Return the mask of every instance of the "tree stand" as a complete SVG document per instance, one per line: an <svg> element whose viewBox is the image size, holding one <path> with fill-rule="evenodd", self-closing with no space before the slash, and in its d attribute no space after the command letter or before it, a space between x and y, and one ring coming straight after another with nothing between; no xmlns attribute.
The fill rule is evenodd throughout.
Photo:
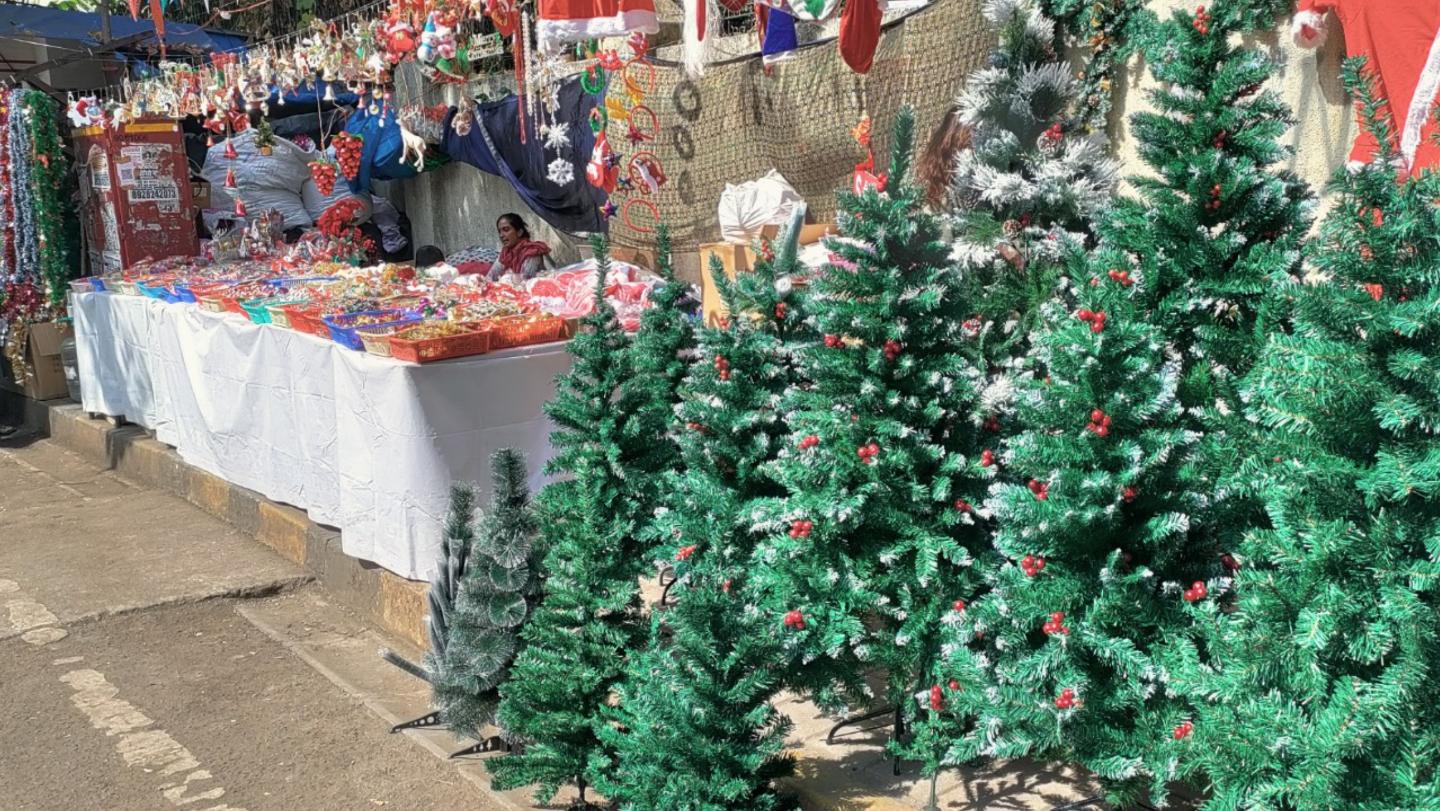
<svg viewBox="0 0 1440 811"><path fill-rule="evenodd" d="M832 727L826 737L826 745L833 745L836 734L842 729L848 726L853 726L893 714L894 716L892 735L892 740L899 740L905 733L905 726L903 716L898 707L891 706L841 720ZM898 757L893 760L892 773L898 777L900 770L900 761Z"/></svg>

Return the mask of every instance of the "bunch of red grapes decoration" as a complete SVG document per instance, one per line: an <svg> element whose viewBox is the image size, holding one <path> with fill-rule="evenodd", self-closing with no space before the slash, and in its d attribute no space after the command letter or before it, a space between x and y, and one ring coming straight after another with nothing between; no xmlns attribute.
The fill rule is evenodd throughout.
<svg viewBox="0 0 1440 811"><path fill-rule="evenodd" d="M363 138L359 135L343 132L333 137L332 142L336 157L339 162L342 175L348 180L353 180L358 176L360 167Z"/></svg>
<svg viewBox="0 0 1440 811"><path fill-rule="evenodd" d="M308 164L311 177L322 196L329 197L333 191L338 175L338 169L335 163L327 160L313 161Z"/></svg>

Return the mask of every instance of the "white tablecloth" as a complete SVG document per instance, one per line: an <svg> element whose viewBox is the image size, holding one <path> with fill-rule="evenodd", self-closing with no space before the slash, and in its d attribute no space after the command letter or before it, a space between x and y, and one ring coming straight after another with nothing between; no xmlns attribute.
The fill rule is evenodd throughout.
<svg viewBox="0 0 1440 811"><path fill-rule="evenodd" d="M174 447L186 462L271 499L305 509L314 521L341 529L344 552L413 579L427 579L433 570L452 481L475 480L488 492L490 453L509 446L528 454L532 489L542 482L540 467L549 454L549 425L540 408L554 393L554 379L571 363L564 344L550 344L419 366L375 357L318 338L274 326L256 326L238 316L208 313L191 304L168 304L142 297L89 293L72 297L84 410L127 419L153 430L159 440Z"/></svg>

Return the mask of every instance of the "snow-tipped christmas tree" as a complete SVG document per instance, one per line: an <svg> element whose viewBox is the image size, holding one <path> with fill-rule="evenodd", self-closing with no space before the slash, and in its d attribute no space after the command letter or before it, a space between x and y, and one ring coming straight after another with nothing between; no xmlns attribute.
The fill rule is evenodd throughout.
<svg viewBox="0 0 1440 811"><path fill-rule="evenodd" d="M987 0L983 11L1000 38L987 66L970 75L956 104L956 115L970 133L970 146L957 154L952 189L954 255L965 278L967 303L975 309L989 357L997 361L1023 345L1033 328L1039 304L1052 297L1060 260L1072 243L1084 244L1090 237L1090 219L1111 200L1117 173L1100 136L1087 134L1071 114L1078 88L1068 65L1057 52L1055 24L1042 13L1039 0Z"/></svg>
<svg viewBox="0 0 1440 811"><path fill-rule="evenodd" d="M629 811L668 811L681 808L711 811L764 811L785 808L772 783L790 769L781 753L789 723L769 704L781 684L780 629L750 604L755 582L747 576L756 539L747 519L753 503L781 492L762 472L787 435L780 404L785 390L795 382L793 354L809 333L790 279L796 268L795 242L801 221L796 217L774 258L771 245L763 245L755 270L730 283L718 267L711 269L730 316L727 327L703 329L699 336L699 359L684 382L677 412L685 429L679 440L684 462L668 483L669 502L654 524L678 578L671 590L676 605L655 614L648 650L634 656L613 724L601 730L617 749L617 759L598 779L597 788Z"/></svg>
<svg viewBox="0 0 1440 811"><path fill-rule="evenodd" d="M940 625L957 600L970 597L978 586L974 553L989 549L977 515L990 473L985 441L990 437L980 396L987 377L973 330L964 324L961 278L950 265L938 218L928 213L908 172L914 120L908 108L896 118L891 161L883 189L841 195L840 239L832 243L837 257L811 281L806 307L818 335L799 356L802 385L792 386L781 403L791 432L769 473L786 489L785 497L766 501L753 512L752 527L765 536L749 572L759 611L781 635L793 685L809 690L823 705L845 698L867 700L863 676L876 669L886 673L885 703L897 705L904 726L927 723L933 661L940 656ZM940 766L933 753L926 768Z"/></svg>
<svg viewBox="0 0 1440 811"><path fill-rule="evenodd" d="M1263 497L1271 525L1250 532L1231 550L1225 606L1206 606L1203 627L1214 630L1197 649L1187 689L1196 695L1193 754L1211 781L1213 809L1421 809L1440 805L1440 634L1440 510L1436 506L1440 392L1435 371L1440 352L1440 207L1440 174L1429 172L1396 183L1394 132L1361 64L1351 62L1344 73L1381 150L1376 162L1356 174L1341 172L1335 183L1337 198L1314 243L1312 274L1288 290L1295 299L1293 334L1275 334L1250 379L1251 415L1263 431L1244 476Z"/></svg>
<svg viewBox="0 0 1440 811"><path fill-rule="evenodd" d="M499 689L517 650L519 628L529 614L538 591L536 573L540 555L535 547L536 521L530 511L526 469L520 453L506 448L493 454L491 461L493 496L490 510L481 520L473 536L452 609L446 615L448 629L443 647L437 655L432 638L432 680L435 704L443 721L456 733L480 739L483 727L493 722ZM473 491L457 486L452 501L452 527L468 510L465 503L473 501ZM432 586L432 628L435 605Z"/></svg>
<svg viewBox="0 0 1440 811"><path fill-rule="evenodd" d="M1133 179L1142 197L1124 200L1098 219L1103 249L1072 261L1070 289L1048 306L1018 398L1017 430L997 460L1004 473L987 500L995 515L995 547L1007 562L991 575L990 591L950 623L949 659L962 695L955 702L978 715L974 733L961 737L953 756L1029 754L1075 760L1099 775L1116 801L1144 794L1161 803L1171 781L1198 779L1194 760L1186 756L1191 708L1173 684L1186 664L1186 648L1229 575L1224 555L1233 538L1260 515L1255 503L1226 487L1254 432L1243 419L1239 383L1254 364L1281 301L1272 290L1295 272L1310 199L1293 177L1272 167L1288 154L1277 142L1288 121L1278 96L1261 88L1272 67L1263 53L1231 44L1246 16L1241 3L1223 2L1171 18L1147 42L1150 68L1162 85L1151 94L1155 111L1134 117L1140 152L1157 175Z"/></svg>
<svg viewBox="0 0 1440 811"><path fill-rule="evenodd" d="M546 471L571 477L546 487L540 496L541 535L545 548L543 597L521 634L525 645L501 688L500 723L523 747L489 764L497 787L537 784L537 797L546 802L562 785L574 783L585 796L591 762L605 763L613 753L598 737L595 729L626 666L626 652L636 647L643 635L637 577L646 567L646 549L637 535L652 509L654 486L643 479L656 473L643 466L661 437L633 429L631 418L645 406L644 393L626 384L632 373L628 339L603 296L610 264L605 244L598 236L594 242L598 266L596 305L569 346L573 361L545 410L557 427L550 440L557 452Z"/></svg>
<svg viewBox="0 0 1440 811"><path fill-rule="evenodd" d="M426 668L432 675L432 681L443 668L452 618L475 536L475 492L470 484L461 482L452 485L449 506L442 535L440 558L427 595L428 610L426 628L429 647L426 657Z"/></svg>

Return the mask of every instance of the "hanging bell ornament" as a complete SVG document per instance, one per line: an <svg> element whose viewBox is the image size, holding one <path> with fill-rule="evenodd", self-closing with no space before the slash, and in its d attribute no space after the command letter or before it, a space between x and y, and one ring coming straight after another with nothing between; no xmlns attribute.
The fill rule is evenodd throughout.
<svg viewBox="0 0 1440 811"><path fill-rule="evenodd" d="M270 113L270 108L268 102L265 102L260 105L260 110L262 115L268 117Z"/></svg>
<svg viewBox="0 0 1440 811"><path fill-rule="evenodd" d="M228 159L233 160L238 158L238 152L237 152L232 139L227 138L226 142L225 157Z"/></svg>
<svg viewBox="0 0 1440 811"><path fill-rule="evenodd" d="M213 148L215 145L215 140L213 135L209 135L207 138L207 149Z"/></svg>
<svg viewBox="0 0 1440 811"><path fill-rule="evenodd" d="M227 188L235 189L237 185L233 168L231 169L227 169L227 173L224 185Z"/></svg>
<svg viewBox="0 0 1440 811"><path fill-rule="evenodd" d="M234 213L237 218L245 218L248 216L246 208L242 200L238 198L236 200Z"/></svg>
<svg viewBox="0 0 1440 811"><path fill-rule="evenodd" d="M332 83L327 83L323 99L329 102L335 102L336 98Z"/></svg>

